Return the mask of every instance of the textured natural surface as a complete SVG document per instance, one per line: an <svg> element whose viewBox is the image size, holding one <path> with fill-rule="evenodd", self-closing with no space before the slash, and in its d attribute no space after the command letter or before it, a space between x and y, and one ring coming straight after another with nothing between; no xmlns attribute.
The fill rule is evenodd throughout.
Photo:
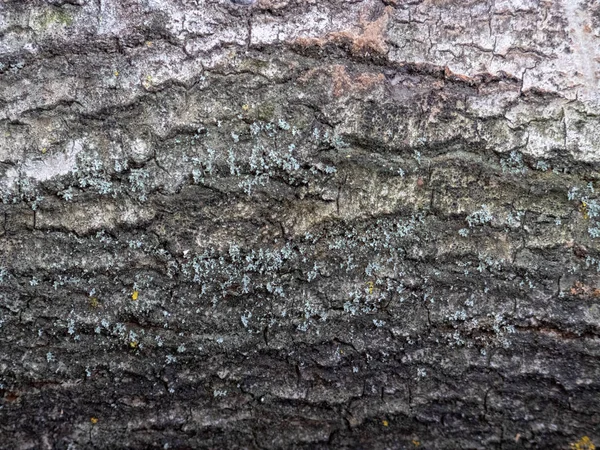
<svg viewBox="0 0 600 450"><path fill-rule="evenodd" d="M0 449L166 448L562 449L592 449L600 440L600 8L594 1L481 0L261 0L253 1L207 0L5 0L0 5L0 397Z"/></svg>

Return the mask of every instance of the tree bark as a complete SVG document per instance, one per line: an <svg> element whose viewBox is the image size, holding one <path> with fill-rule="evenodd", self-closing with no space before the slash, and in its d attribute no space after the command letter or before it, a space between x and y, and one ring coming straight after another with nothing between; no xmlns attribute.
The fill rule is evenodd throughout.
<svg viewBox="0 0 600 450"><path fill-rule="evenodd" d="M119 0L3 1L0 10L0 449L158 448L269 449L282 448L447 449L592 448L600 442L600 127L600 5L572 0L327 0Z"/></svg>

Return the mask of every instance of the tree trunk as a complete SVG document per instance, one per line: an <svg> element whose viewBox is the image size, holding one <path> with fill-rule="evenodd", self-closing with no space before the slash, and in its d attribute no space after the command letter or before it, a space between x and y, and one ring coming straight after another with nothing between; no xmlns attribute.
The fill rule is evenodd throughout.
<svg viewBox="0 0 600 450"><path fill-rule="evenodd" d="M593 448L600 443L600 105L600 6L593 1L559 0L196 0L5 0L0 5L0 375L0 447L8 449L165 448L255 449L295 448L434 449Z"/></svg>

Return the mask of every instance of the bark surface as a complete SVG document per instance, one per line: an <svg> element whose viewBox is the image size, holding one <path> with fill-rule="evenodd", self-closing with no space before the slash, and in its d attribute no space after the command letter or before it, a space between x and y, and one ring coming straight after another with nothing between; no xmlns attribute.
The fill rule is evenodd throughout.
<svg viewBox="0 0 600 450"><path fill-rule="evenodd" d="M591 449L600 443L600 95L600 6L593 1L491 0L248 0L3 0L0 9L0 449L156 448L267 449L285 448L440 449Z"/></svg>

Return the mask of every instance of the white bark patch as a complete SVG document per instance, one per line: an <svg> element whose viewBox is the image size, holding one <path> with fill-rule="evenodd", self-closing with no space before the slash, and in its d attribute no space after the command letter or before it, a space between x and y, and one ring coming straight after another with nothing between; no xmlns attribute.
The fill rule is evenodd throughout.
<svg viewBox="0 0 600 450"><path fill-rule="evenodd" d="M45 156L40 160L32 160L26 161L23 165L23 174L27 177L39 182L46 181L57 176L69 174L77 165L76 156L82 149L81 141L77 140L69 144L66 152Z"/></svg>
<svg viewBox="0 0 600 450"><path fill-rule="evenodd" d="M563 6L564 12L570 28L569 30L573 45L571 48L574 53L573 61L582 77L582 90L587 93L593 90L592 95L597 94L598 85L598 81L594 67L595 63L595 57L599 52L598 42L594 42L594 38L591 32L586 32L586 27L589 27L592 22L589 12L585 10L581 7L579 2L572 0L563 0Z"/></svg>

